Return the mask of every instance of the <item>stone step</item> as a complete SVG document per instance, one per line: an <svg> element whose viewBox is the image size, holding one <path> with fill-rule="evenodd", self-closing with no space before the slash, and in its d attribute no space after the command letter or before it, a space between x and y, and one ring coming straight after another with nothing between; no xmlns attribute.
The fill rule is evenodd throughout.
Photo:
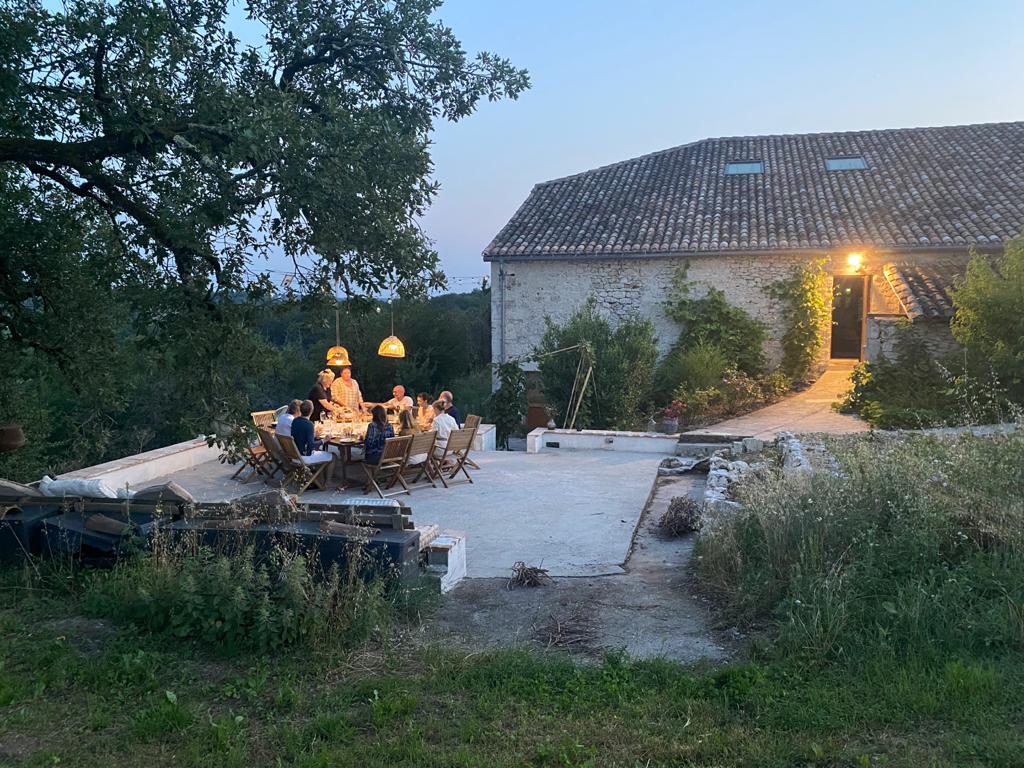
<svg viewBox="0 0 1024 768"><path fill-rule="evenodd" d="M696 431L679 434L678 442L681 444L730 444L734 442L741 441L749 435L724 434L719 433Z"/></svg>
<svg viewBox="0 0 1024 768"><path fill-rule="evenodd" d="M731 443L713 442L678 442L674 449L674 455L679 456L697 458L701 458L709 456L715 452L730 447Z"/></svg>

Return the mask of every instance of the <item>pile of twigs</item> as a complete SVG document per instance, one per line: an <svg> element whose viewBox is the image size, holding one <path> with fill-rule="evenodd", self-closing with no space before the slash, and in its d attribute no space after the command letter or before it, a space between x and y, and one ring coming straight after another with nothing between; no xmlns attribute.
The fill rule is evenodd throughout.
<svg viewBox="0 0 1024 768"><path fill-rule="evenodd" d="M517 561L512 568L512 575L507 584L509 590L522 586L531 587L538 587L551 583L552 579L548 574L548 570L540 567L528 566L522 561Z"/></svg>
<svg viewBox="0 0 1024 768"><path fill-rule="evenodd" d="M596 637L596 632L586 608L583 604L576 604L568 616L561 617L552 615L547 623L535 629L536 639L548 648L568 648L587 645Z"/></svg>

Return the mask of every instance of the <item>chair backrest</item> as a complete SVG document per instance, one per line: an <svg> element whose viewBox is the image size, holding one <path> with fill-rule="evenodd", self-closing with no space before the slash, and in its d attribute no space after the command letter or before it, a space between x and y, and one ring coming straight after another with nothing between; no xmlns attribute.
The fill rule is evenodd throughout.
<svg viewBox="0 0 1024 768"><path fill-rule="evenodd" d="M412 456L431 453L436 439L437 432L433 430L429 430L413 435L409 448L409 455Z"/></svg>
<svg viewBox="0 0 1024 768"><path fill-rule="evenodd" d="M413 436L406 436L402 437L395 437L386 439L383 451L380 460L377 465L379 469L388 466L393 466L400 465L406 458Z"/></svg>
<svg viewBox="0 0 1024 768"><path fill-rule="evenodd" d="M466 416L464 427L466 429L471 429L475 430L478 429L481 423L481 417L478 415L471 414Z"/></svg>
<svg viewBox="0 0 1024 768"><path fill-rule="evenodd" d="M269 427L274 424L276 411L274 410L266 410L262 411L251 412L251 417L256 428Z"/></svg>
<svg viewBox="0 0 1024 768"><path fill-rule="evenodd" d="M293 438L290 436L279 435L277 439L285 458L293 463L302 464L303 462L300 452L298 450Z"/></svg>
<svg viewBox="0 0 1024 768"><path fill-rule="evenodd" d="M257 428L257 434L262 445L275 460L283 463L286 458L274 434L265 428Z"/></svg>
<svg viewBox="0 0 1024 768"><path fill-rule="evenodd" d="M457 430L453 430L448 437L447 446L448 452L451 453L467 451L471 446L476 429L465 428Z"/></svg>

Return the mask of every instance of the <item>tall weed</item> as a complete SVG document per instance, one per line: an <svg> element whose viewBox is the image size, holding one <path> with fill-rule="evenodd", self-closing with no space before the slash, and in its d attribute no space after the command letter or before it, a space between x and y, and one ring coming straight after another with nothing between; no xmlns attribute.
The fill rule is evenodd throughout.
<svg viewBox="0 0 1024 768"><path fill-rule="evenodd" d="M796 478L775 474L756 477L741 485L738 495L745 508L737 516L706 525L699 543L701 571L720 590L737 617L751 621L772 616L778 623L781 648L822 659L880 652L899 654L930 651L977 653L1021 648L1024 576L1024 436L1015 434L981 438L859 438L837 442L833 447L842 470L839 476L818 472Z"/></svg>

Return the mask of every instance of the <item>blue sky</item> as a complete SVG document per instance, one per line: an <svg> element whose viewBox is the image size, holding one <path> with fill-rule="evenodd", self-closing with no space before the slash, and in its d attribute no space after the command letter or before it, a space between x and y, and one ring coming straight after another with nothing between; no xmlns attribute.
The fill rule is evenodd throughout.
<svg viewBox="0 0 1024 768"><path fill-rule="evenodd" d="M444 270L452 277L482 276L489 271L479 255L536 183L706 137L939 125L1024 119L1024 0L890 2L719 2L576 0L447 0L438 13L470 51L491 50L530 70L533 87L517 101L481 105L477 113L456 124L440 124L434 135L435 176L443 188L422 225L440 253ZM452 290L468 290L470 282L452 280Z"/></svg>

